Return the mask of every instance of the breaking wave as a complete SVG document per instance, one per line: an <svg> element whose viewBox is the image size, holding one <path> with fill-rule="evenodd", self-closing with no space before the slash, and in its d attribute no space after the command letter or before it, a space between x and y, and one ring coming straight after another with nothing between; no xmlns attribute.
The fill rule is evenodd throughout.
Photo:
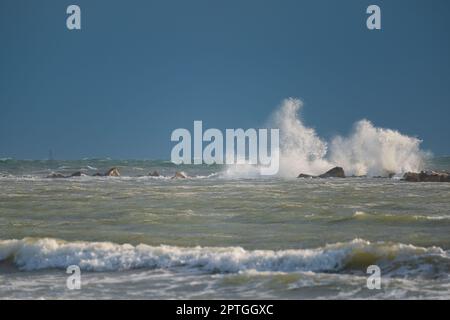
<svg viewBox="0 0 450 320"><path fill-rule="evenodd" d="M401 174L408 171L416 172L422 170L425 162L431 155L420 149L421 140L402 134L395 130L375 127L370 121L363 119L354 124L352 132L347 136L336 136L329 143L321 138L314 129L305 125L299 115L304 104L300 99L290 98L284 100L276 111L270 116L269 127L280 129L280 166L279 175L283 177L295 177L300 173L319 175L336 166L343 167L347 175L388 176L392 174ZM249 165L245 166L229 166L227 173L230 177L241 176L245 177L258 175L258 171Z"/></svg>
<svg viewBox="0 0 450 320"><path fill-rule="evenodd" d="M291 98L285 100L271 118L272 127L280 129L280 146L281 150L280 173L286 176L296 176L301 172L315 175L320 174L335 166L342 166L349 175L385 176L390 173L402 173L408 171L420 171L428 154L420 150L420 139L402 134L395 130L380 128L375 127L370 121L364 119L356 123L351 134L347 137L337 136L329 143L320 138L314 129L304 125L299 115L304 103L298 99Z"/></svg>
<svg viewBox="0 0 450 320"><path fill-rule="evenodd" d="M56 268L65 268L71 265L78 265L81 269L91 271L117 271L140 268L173 268L180 267L214 273L234 273L250 271L265 272L300 272L304 271L334 273L343 273L358 270L364 272L368 265L377 264L384 268L383 272L401 276L416 275L433 276L446 276L450 271L450 259L449 252L437 247L426 248L394 243L373 243L359 238L349 242L331 244L314 249L268 250L246 250L240 247L195 247L159 246L120 244L108 242L69 242L48 238L33 239L26 238L21 240L0 240L0 262L9 261L21 270L28 271Z"/></svg>

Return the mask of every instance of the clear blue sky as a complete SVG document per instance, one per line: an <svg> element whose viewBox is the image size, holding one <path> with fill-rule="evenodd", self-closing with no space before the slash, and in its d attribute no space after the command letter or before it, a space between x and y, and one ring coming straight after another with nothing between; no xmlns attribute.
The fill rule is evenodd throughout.
<svg viewBox="0 0 450 320"><path fill-rule="evenodd" d="M378 126L394 128L424 140L423 147L437 154L450 154L450 0L370 0L307 0L179 0L136 1L76 0L0 0L0 157L44 159L51 147L59 160L89 157L135 158L170 158L172 129L182 127L192 128L193 120L203 120L205 127L230 128L261 126L275 107L286 97L300 97L305 101L304 120L326 138L347 133L355 121L365 117ZM382 31L367 31L365 10L369 4L378 4L382 10ZM82 9L82 31L69 31L66 27L66 7L77 3Z"/></svg>

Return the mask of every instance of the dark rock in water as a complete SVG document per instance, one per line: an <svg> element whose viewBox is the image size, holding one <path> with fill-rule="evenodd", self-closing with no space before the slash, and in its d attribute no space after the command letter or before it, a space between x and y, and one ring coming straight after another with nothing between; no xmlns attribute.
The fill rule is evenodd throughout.
<svg viewBox="0 0 450 320"><path fill-rule="evenodd" d="M321 175L318 176L321 178L328 178L332 177L339 178L346 178L345 173L342 167L334 167L325 173Z"/></svg>
<svg viewBox="0 0 450 320"><path fill-rule="evenodd" d="M188 177L184 172L176 172L174 176L173 175L172 179L184 179Z"/></svg>
<svg viewBox="0 0 450 320"><path fill-rule="evenodd" d="M86 176L86 174L85 174L80 171L74 173L69 177L77 177Z"/></svg>
<svg viewBox="0 0 450 320"><path fill-rule="evenodd" d="M426 172L422 171L419 175L419 180L422 182L444 182L445 179L441 179L444 177L439 173L435 172L431 171L432 172Z"/></svg>
<svg viewBox="0 0 450 320"><path fill-rule="evenodd" d="M98 177L111 176L118 177L120 176L120 172L119 172L118 168L114 167L110 169L104 174L98 173L93 174L92 176L94 177Z"/></svg>
<svg viewBox="0 0 450 320"><path fill-rule="evenodd" d="M85 176L87 175L81 172L82 171L78 171L68 176L66 176L60 173L53 173L47 176L47 178L65 178L78 177Z"/></svg>
<svg viewBox="0 0 450 320"><path fill-rule="evenodd" d="M403 179L404 180L410 182L420 182L420 180L419 173L409 172L408 172L404 174Z"/></svg>
<svg viewBox="0 0 450 320"><path fill-rule="evenodd" d="M403 179L404 181L413 182L450 182L450 174L446 172L438 172L430 171L424 172L426 171L421 171L420 173L408 172L404 174Z"/></svg>
<svg viewBox="0 0 450 320"><path fill-rule="evenodd" d="M111 176L118 177L120 176L120 172L119 172L118 168L115 167L110 169L103 175L106 176Z"/></svg>
<svg viewBox="0 0 450 320"><path fill-rule="evenodd" d="M315 178L317 177L312 175L306 174L305 174L301 173L297 178Z"/></svg>
<svg viewBox="0 0 450 320"><path fill-rule="evenodd" d="M60 173L51 173L51 174L46 177L49 178L65 178L67 177Z"/></svg>
<svg viewBox="0 0 450 320"><path fill-rule="evenodd" d="M386 178L390 179L394 177L395 175L395 173L390 172L385 176L373 176L373 178L382 179L386 179Z"/></svg>
<svg viewBox="0 0 450 320"><path fill-rule="evenodd" d="M158 171L154 171L150 173L149 172L148 176L157 177L161 176L160 175Z"/></svg>
<svg viewBox="0 0 450 320"><path fill-rule="evenodd" d="M346 177L343 168L339 167L334 167L325 173L321 175L317 176L301 173L297 178L332 178L330 177L344 178Z"/></svg>
<svg viewBox="0 0 450 320"><path fill-rule="evenodd" d="M334 167L334 168L329 170L323 174L322 174L319 176L315 176L308 174L304 173L300 173L297 178L345 178L345 174L344 169L343 169L340 167Z"/></svg>

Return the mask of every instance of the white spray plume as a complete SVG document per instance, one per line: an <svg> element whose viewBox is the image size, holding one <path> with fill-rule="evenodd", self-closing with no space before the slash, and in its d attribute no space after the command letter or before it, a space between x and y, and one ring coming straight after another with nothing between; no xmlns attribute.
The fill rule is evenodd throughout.
<svg viewBox="0 0 450 320"><path fill-rule="evenodd" d="M280 129L280 169L278 175L282 177L295 177L302 173L313 175L319 175L336 166L343 167L347 175L387 176L392 173L399 174L409 171L422 171L424 160L430 155L420 150L421 140L402 134L396 130L377 128L369 120L361 120L356 123L351 134L347 137L338 136L332 139L330 144L319 137L314 129L304 125L299 114L304 104L300 99L290 98L284 100L270 118L269 127ZM228 167L226 175L230 177L245 177L258 175L255 166L243 166Z"/></svg>
<svg viewBox="0 0 450 320"><path fill-rule="evenodd" d="M349 137L337 137L332 140L330 151L330 159L333 163L337 163L341 166L346 168L350 173L357 175L380 176L385 176L391 173L403 173L409 171L419 171L422 167L426 154L420 150L420 146L421 140L413 137L406 136L395 130L374 127L370 121L364 119L356 123L353 131Z"/></svg>
<svg viewBox="0 0 450 320"><path fill-rule="evenodd" d="M329 164L325 159L327 152L327 143L320 139L313 128L309 128L304 125L298 115L303 105L302 101L298 99L290 98L284 100L278 109L273 114L270 121L272 128L280 128L280 168L279 175L289 177L297 176L301 172L311 174L320 174L331 168Z"/></svg>
<svg viewBox="0 0 450 320"><path fill-rule="evenodd" d="M407 136L393 130L374 127L372 123L366 120L361 120L355 124L353 132L347 137L338 136L333 139L329 148L327 143L318 136L315 130L304 125L299 115L303 104L301 100L293 98L285 99L271 119L272 127L280 129L280 146L281 150L280 163L280 176L293 177L301 173L316 175L323 173L335 166L342 166L348 175L387 176L390 172L399 174L408 171L419 171L422 167L426 154L420 150L420 140L416 138Z"/></svg>

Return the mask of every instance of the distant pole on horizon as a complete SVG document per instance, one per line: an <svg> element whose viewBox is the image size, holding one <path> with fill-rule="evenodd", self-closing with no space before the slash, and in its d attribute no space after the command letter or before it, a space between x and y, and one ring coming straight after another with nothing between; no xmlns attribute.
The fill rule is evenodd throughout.
<svg viewBox="0 0 450 320"><path fill-rule="evenodd" d="M53 150L51 149L49 149L48 157L48 161L53 161L54 159L53 154Z"/></svg>

